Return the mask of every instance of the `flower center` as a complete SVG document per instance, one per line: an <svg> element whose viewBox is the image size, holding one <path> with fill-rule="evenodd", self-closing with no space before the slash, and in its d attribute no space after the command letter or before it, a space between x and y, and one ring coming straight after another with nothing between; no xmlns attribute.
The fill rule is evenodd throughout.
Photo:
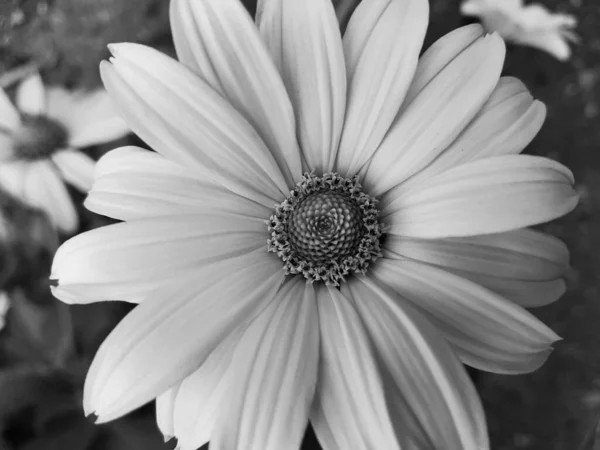
<svg viewBox="0 0 600 450"><path fill-rule="evenodd" d="M309 282L320 281L336 286L340 285L347 275L354 273L365 273L370 262L381 256L379 241L383 233L382 226L378 220L379 211L376 207L377 200L363 193L357 176L351 179L344 178L335 173L327 173L320 177L305 172L302 179L281 204L276 206L274 213L267 222L271 237L268 241L268 250L277 253L284 263L285 274L302 274Z"/></svg>
<svg viewBox="0 0 600 450"><path fill-rule="evenodd" d="M45 116L39 115L21 115L21 124L17 130L12 135L15 154L16 158L24 160L34 160L48 158L56 151L67 146L68 135L67 130L59 123Z"/></svg>

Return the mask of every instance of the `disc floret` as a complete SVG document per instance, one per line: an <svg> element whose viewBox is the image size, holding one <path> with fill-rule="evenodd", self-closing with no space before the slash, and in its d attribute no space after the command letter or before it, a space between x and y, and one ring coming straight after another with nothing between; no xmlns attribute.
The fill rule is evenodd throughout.
<svg viewBox="0 0 600 450"><path fill-rule="evenodd" d="M381 256L380 239L383 233L383 226L379 221L379 211L376 206L377 200L363 192L358 176L351 178L345 178L332 171L319 176L306 172L301 179L283 202L275 207L274 213L267 222L270 237L268 241L268 250L277 253L284 263L285 273L289 275L301 274L310 282L321 281L328 285L338 286L352 273L366 273L369 264Z"/></svg>

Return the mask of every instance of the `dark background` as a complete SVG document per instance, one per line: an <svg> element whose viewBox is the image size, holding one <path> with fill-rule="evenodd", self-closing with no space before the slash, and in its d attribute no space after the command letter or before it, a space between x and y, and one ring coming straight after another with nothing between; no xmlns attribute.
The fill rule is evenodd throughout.
<svg viewBox="0 0 600 450"><path fill-rule="evenodd" d="M509 46L504 73L522 79L536 97L548 105L548 117L542 131L525 152L547 156L565 164L574 171L582 203L567 217L542 227L564 240L572 251L572 268L568 275L569 289L564 298L554 304L534 312L563 337L547 364L533 374L522 376L475 375L486 408L493 447L497 450L600 450L600 436L596 439L600 414L600 304L598 296L600 265L600 229L598 217L600 186L600 2L593 0L542 0L552 10L574 14L580 22L576 31L581 39L568 62L560 62L537 49ZM0 289L9 291L13 299L7 327L0 335L0 450L134 450L173 449L173 444L164 445L154 423L152 405L110 424L95 426L81 411L81 390L85 372L97 346L130 306L112 303L68 307L54 300L48 292L48 273L52 255L62 238L54 233L44 216L0 194ZM168 24L168 0L0 0L0 85L10 85L15 68L38 66L47 82L71 87L92 88L99 85L98 62L108 57L106 42L139 41L173 54ZM431 22L425 46L449 31L468 22L458 14L458 1L431 0ZM108 220L81 209L82 230L108 224ZM96 157L126 141L87 150ZM249 0L244 2L252 12L255 5ZM83 200L82 194L72 192L77 201ZM305 448L315 445L309 436Z"/></svg>

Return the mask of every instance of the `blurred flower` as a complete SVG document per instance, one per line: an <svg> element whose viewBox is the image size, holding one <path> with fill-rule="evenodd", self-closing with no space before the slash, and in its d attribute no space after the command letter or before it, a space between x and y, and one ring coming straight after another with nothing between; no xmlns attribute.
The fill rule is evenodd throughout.
<svg viewBox="0 0 600 450"><path fill-rule="evenodd" d="M0 330L2 330L5 326L5 318L7 313L10 308L10 299L8 295L5 291L0 291Z"/></svg>
<svg viewBox="0 0 600 450"><path fill-rule="evenodd" d="M75 149L113 140L126 134L129 128L113 109L110 99L104 90L71 92L57 87L45 89L40 76L36 74L27 78L17 87L15 109L4 91L0 90L0 187L27 204L44 211L62 232L71 232L76 229L78 222L76 211L63 181L67 182L86 193L91 187L95 162L90 157Z"/></svg>
<svg viewBox="0 0 600 450"><path fill-rule="evenodd" d="M523 6L523 0L465 0L461 6L461 13L468 16L478 16L485 27L489 32L497 32L505 39L514 43L530 46L546 51L561 61L569 58L571 53L568 42L577 42L577 36L572 30L578 23L574 16L560 13L554 14L548 11L544 6L537 4Z"/></svg>
<svg viewBox="0 0 600 450"><path fill-rule="evenodd" d="M132 129L159 153L132 147L116 149L99 160L87 208L125 222L83 233L62 245L53 262L54 295L69 304L118 299L139 303L102 344L89 370L84 392L84 410L102 422L112 420L157 397L157 422L166 437L177 436L179 449L195 449L210 440L211 449L298 449L309 419L324 448L410 448L489 449L484 410L462 363L497 373L526 373L541 366L558 336L522 307L548 304L563 294L568 252L560 240L525 227L563 216L578 203L570 170L544 157L518 155L540 129L546 110L515 78L500 78L505 50L498 35L485 35L479 25L466 26L440 39L418 60L427 25L428 5L425 0L363 0L351 18L342 41L331 1L264 0L258 3L257 28L238 0L175 0L170 4L173 33L180 63L148 47L129 43L111 46L114 57L100 66L105 86Z"/></svg>

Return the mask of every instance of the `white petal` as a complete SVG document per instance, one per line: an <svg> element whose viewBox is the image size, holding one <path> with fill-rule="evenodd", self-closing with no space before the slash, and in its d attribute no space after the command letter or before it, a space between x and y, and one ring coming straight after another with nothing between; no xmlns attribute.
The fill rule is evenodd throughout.
<svg viewBox="0 0 600 450"><path fill-rule="evenodd" d="M321 358L317 388L311 421L317 437L325 450L394 449L399 450L401 445L396 436L387 410L385 394L377 363L371 345L361 322L361 318L349 300L336 289L330 289L320 286L317 298L321 333Z"/></svg>
<svg viewBox="0 0 600 450"><path fill-rule="evenodd" d="M99 422L109 421L125 414L153 399L201 365L222 340L245 321L249 320L272 299L283 277L280 262L263 253L239 257L230 267L229 273L211 265L197 270L197 279L187 284L164 287L153 292L149 298L130 313L119 323L100 347L89 370L84 388L84 409L86 414L97 413Z"/></svg>
<svg viewBox="0 0 600 450"><path fill-rule="evenodd" d="M478 24L472 24L454 30L443 36L431 45L423 54L419 60L417 69L403 105L404 110L426 86L450 63L460 54L485 34L483 28Z"/></svg>
<svg viewBox="0 0 600 450"><path fill-rule="evenodd" d="M15 102L19 111L32 115L41 115L45 113L46 109L46 95L44 85L41 77L37 72L27 77L17 88Z"/></svg>
<svg viewBox="0 0 600 450"><path fill-rule="evenodd" d="M532 281L545 281L563 277L569 266L569 253L565 244L553 236L530 229L520 229L513 231L496 234L444 239L416 239L390 235L385 242L385 249L396 254L398 258L409 258L437 266L449 270L455 270L507 279L518 279Z"/></svg>
<svg viewBox="0 0 600 450"><path fill-rule="evenodd" d="M56 153L51 157L59 171L63 179L77 188L82 192L87 193L91 189L93 180L95 161L87 155L79 151L67 149Z"/></svg>
<svg viewBox="0 0 600 450"><path fill-rule="evenodd" d="M124 136L130 132L128 125L119 115L108 93L103 89L98 89L90 92L84 91L70 91L60 88L55 87L47 89L48 116L58 121L67 128L69 136L69 146L77 148L81 148L115 140Z"/></svg>
<svg viewBox="0 0 600 450"><path fill-rule="evenodd" d="M124 147L106 153L97 163L93 187L84 204L91 211L121 220L132 220L165 216L222 212L263 219L267 219L272 213L271 209L230 192L221 186L192 170L176 163L159 154L135 147Z"/></svg>
<svg viewBox="0 0 600 450"><path fill-rule="evenodd" d="M255 26L246 10L238 0L176 0L171 3L171 20L174 40L179 60L197 73L212 87L230 101L233 106L252 124L271 151L291 187L300 179L302 172L300 152L296 138L294 112L283 82Z"/></svg>
<svg viewBox="0 0 600 450"><path fill-rule="evenodd" d="M481 370L502 373L525 373L537 369L542 361L537 361L540 353L548 354L552 343L560 339L553 331L524 309L488 290L465 279L430 265L407 260L391 260L383 259L370 273L374 277L423 310L431 314L440 330L453 345L472 356L462 361Z"/></svg>
<svg viewBox="0 0 600 450"><path fill-rule="evenodd" d="M478 40L448 64L429 82L401 115L389 132L364 171L365 183L371 194L378 196L392 188L423 168L438 156L464 129L479 111L491 94L498 81L504 60L504 42L496 35L489 35Z"/></svg>
<svg viewBox="0 0 600 450"><path fill-rule="evenodd" d="M8 97L4 90L0 88L0 133L5 133L15 129L20 124L20 120L19 113Z"/></svg>
<svg viewBox="0 0 600 450"><path fill-rule="evenodd" d="M532 140L541 128L546 116L546 109L543 103L533 99L526 87L517 79L510 77L502 77L491 96L478 114L454 142L428 166L405 182L393 189L388 195L392 196L409 189L415 184L455 166L471 161L488 157L520 153Z"/></svg>
<svg viewBox="0 0 600 450"><path fill-rule="evenodd" d="M230 190L257 201L270 207L287 193L288 187L276 162L252 126L222 97L190 70L165 55L148 47L135 44L120 44L110 46L116 56L111 64L104 62L101 66L102 78L117 107L133 130L154 149L168 158L211 177Z"/></svg>
<svg viewBox="0 0 600 450"><path fill-rule="evenodd" d="M387 132L398 112L414 75L428 20L428 2L423 0L367 0L360 3L353 14L343 38L348 80L348 102L344 126L336 161L336 170L345 175L354 174L374 152Z"/></svg>
<svg viewBox="0 0 600 450"><path fill-rule="evenodd" d="M174 418L173 413L175 402L179 388L179 384L178 384L156 398L156 417L157 425L164 437L165 441L170 440L174 435Z"/></svg>
<svg viewBox="0 0 600 450"><path fill-rule="evenodd" d="M477 160L451 169L429 179L394 199L388 205L382 204L382 217L384 222L390 225L389 232L410 237L431 238L469 236L503 232L525 227L556 219L572 210L577 204L578 196L573 187L573 174L564 166L547 158L525 155L508 155Z"/></svg>
<svg viewBox="0 0 600 450"><path fill-rule="evenodd" d="M50 161L40 160L40 161L24 163L21 174L24 178L22 186L23 190L21 199L26 203L45 212L53 223L62 231L66 233L70 233L74 232L78 225L78 216L70 196L60 176Z"/></svg>
<svg viewBox="0 0 600 450"><path fill-rule="evenodd" d="M213 449L233 450L296 449L300 447L307 424L316 384L319 355L319 323L314 288L301 277L295 277L282 287L272 303L249 325L236 350L230 370L234 373L227 403L221 408L210 444Z"/></svg>
<svg viewBox="0 0 600 450"><path fill-rule="evenodd" d="M237 374L230 369L233 355L245 328L245 324L225 338L210 354L200 367L182 381L175 404L174 413L174 428L178 443L178 450L195 450L203 445L211 439L218 414L229 400L231 383Z"/></svg>
<svg viewBox="0 0 600 450"><path fill-rule="evenodd" d="M356 308L371 338L382 365L387 369L403 395L407 406L413 412L432 444L420 448L480 450L489 448L484 412L477 393L465 370L456 357L448 344L431 324L418 311L397 296L393 297L370 280L361 277L361 281L350 286Z"/></svg>
<svg viewBox="0 0 600 450"><path fill-rule="evenodd" d="M330 0L260 0L257 6L257 24L275 63L279 69L295 110L298 137L308 169L326 173L333 168L346 108L346 74L341 36L334 8Z"/></svg>
<svg viewBox="0 0 600 450"><path fill-rule="evenodd" d="M266 248L267 233L263 222L233 215L208 214L164 217L125 222L89 231L72 238L60 247L53 261L51 278L59 280L53 294L69 303L69 298L61 296L62 292L86 292L84 302L90 299L101 300L122 300L136 302L141 300L154 289L169 278L189 276L202 267L245 254L261 247Z"/></svg>

